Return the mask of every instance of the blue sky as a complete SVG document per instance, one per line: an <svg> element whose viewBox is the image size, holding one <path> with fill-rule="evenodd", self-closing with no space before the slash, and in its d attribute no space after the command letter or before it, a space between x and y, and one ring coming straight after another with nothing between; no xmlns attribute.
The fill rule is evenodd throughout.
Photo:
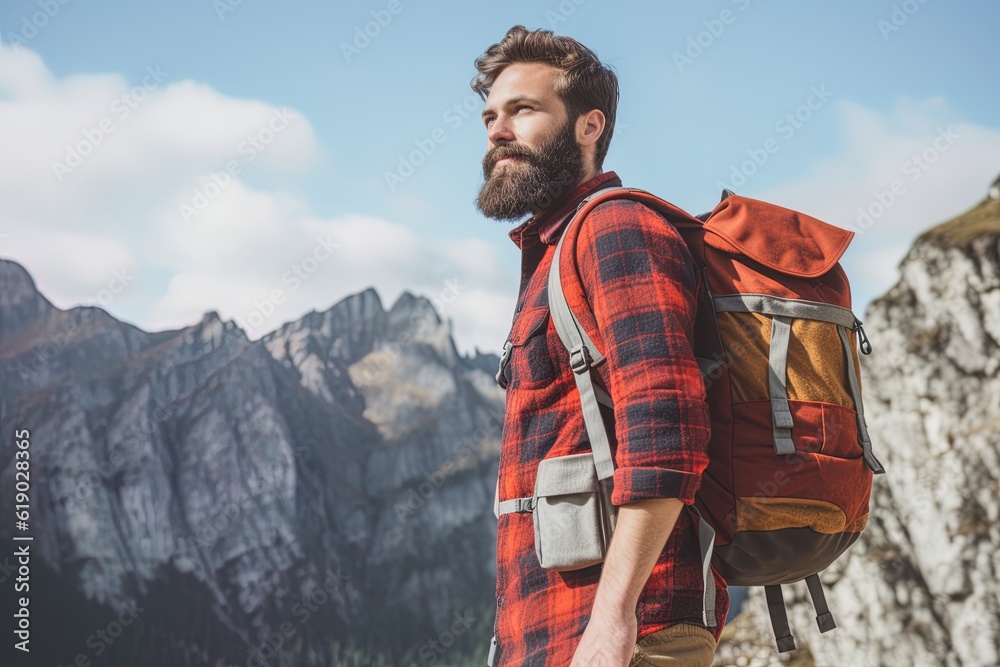
<svg viewBox="0 0 1000 667"><path fill-rule="evenodd" d="M388 307L404 289L427 296L453 321L459 349L497 350L508 327L518 284L519 256L506 234L511 225L483 219L474 208L485 136L478 117L481 104L469 88L474 58L515 23L577 37L618 70L622 91L618 125L605 167L695 213L713 207L722 183L748 195L791 206L860 232L843 260L855 289L856 311L894 284L897 264L920 231L975 204L1000 171L1000 91L996 84L1000 6L993 2L927 0L809 3L724 0L663 3L596 0L489 3L385 1L343 3L187 0L169 3L67 0L7 0L0 9L0 253L23 263L56 305L96 304L150 331L193 324L209 309L240 323L253 338L372 284Z"/></svg>

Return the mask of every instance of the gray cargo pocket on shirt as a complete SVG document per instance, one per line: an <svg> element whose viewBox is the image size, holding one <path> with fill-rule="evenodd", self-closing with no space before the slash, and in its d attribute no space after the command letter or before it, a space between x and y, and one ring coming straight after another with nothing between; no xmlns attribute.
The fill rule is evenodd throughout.
<svg viewBox="0 0 1000 667"><path fill-rule="evenodd" d="M559 571L570 571L589 567L603 561L610 541L610 535L606 532L604 515L609 509L604 503L591 452L543 459L539 464L535 483L534 524L535 549L541 567Z"/></svg>

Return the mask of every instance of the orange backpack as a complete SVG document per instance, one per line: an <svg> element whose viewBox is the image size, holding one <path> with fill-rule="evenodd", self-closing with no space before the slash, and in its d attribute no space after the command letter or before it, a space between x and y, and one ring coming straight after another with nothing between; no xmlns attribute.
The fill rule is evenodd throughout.
<svg viewBox="0 0 1000 667"><path fill-rule="evenodd" d="M586 198L561 237L548 282L550 312L573 365L598 476L606 480L614 466L599 403L609 404L610 396L594 383L590 369L604 360L565 301L559 274L573 270L573 258L558 259L563 240L578 230L591 210L610 199L625 198L642 203L666 218L682 235L702 275L693 349L705 381L712 428L708 463L696 501L702 532L715 533L703 553L730 585L764 585L779 652L795 649L779 586L805 579L814 603L821 633L835 627L817 575L853 544L867 523L872 476L885 471L873 453L863 414L858 346L865 355L872 351L861 323L852 312L849 283L839 261L854 233L785 208L726 192L714 211L697 218L646 191L608 187Z"/></svg>

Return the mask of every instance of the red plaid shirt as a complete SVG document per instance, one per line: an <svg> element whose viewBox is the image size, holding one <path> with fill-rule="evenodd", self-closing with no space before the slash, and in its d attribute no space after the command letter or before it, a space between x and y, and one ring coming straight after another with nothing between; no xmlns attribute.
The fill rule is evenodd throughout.
<svg viewBox="0 0 1000 667"><path fill-rule="evenodd" d="M567 301L607 360L595 369L614 400L614 427L609 429L616 465L612 502L617 505L648 498L677 498L691 505L706 465L710 428L703 381L691 347L698 280L692 259L679 233L657 213L636 202L617 200L599 205L585 220L575 241L567 237L561 264ZM622 184L613 171L591 179L509 234L523 254L520 292L511 332L512 350L505 374L508 381L499 471L499 500L532 496L537 466L541 459L590 451L578 394L568 359L548 312L547 278L557 241L580 201L599 186ZM566 667L588 623L602 565L566 573L541 568L535 554L531 513L508 513L499 517L497 559L497 666ZM680 621L703 626L703 586L697 530L688 513L683 511L642 591L637 608L639 638ZM729 602L724 581L716 575L716 638L721 632ZM571 271L574 253L585 292Z"/></svg>

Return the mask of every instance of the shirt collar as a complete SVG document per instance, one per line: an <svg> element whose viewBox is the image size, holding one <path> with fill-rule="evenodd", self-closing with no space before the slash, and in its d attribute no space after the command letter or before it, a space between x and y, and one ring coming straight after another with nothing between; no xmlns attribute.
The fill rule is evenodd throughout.
<svg viewBox="0 0 1000 667"><path fill-rule="evenodd" d="M598 175L581 184L565 195L559 198L543 211L509 232L509 236L519 249L524 250L540 242L551 245L557 243L562 226L575 212L580 201L600 187L622 186L621 180L613 170Z"/></svg>

